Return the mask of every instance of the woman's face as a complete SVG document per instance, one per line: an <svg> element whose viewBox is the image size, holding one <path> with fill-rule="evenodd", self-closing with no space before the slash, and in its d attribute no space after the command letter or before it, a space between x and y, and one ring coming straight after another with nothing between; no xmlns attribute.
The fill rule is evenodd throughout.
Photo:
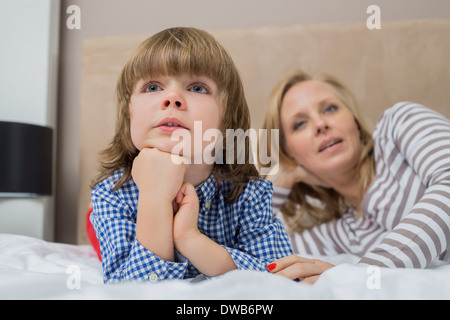
<svg viewBox="0 0 450 320"><path fill-rule="evenodd" d="M290 88L285 95L281 106L280 117L288 154L293 158L297 165L301 165L314 174L324 179L354 170L361 154L360 132L351 112L340 100L336 91L331 85L319 81L311 80L301 82Z"/></svg>

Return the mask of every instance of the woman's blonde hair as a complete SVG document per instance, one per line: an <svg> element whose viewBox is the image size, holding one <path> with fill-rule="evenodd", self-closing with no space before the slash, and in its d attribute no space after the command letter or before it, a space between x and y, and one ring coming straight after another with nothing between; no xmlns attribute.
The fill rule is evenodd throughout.
<svg viewBox="0 0 450 320"><path fill-rule="evenodd" d="M212 79L217 85L219 92L219 103L222 107L221 122L221 128L223 139L223 151L226 155L226 129L241 129L246 130L250 128L250 115L243 88L239 74L230 56L224 48L207 32L193 28L176 27L164 30L155 34L143 42L131 56L123 68L118 80L116 88L117 112L115 134L109 146L100 153L100 173L91 184L92 188L99 182L106 178L119 168L124 167L124 174L117 182L114 189L118 188L131 178L131 172L133 161L139 152L132 142L130 131L130 113L129 108L130 98L138 81L148 78L162 76L193 75L206 76ZM235 201L248 181L260 177L254 165L247 162L243 164L232 163L215 164L215 173L220 185L221 180L231 181L233 186L228 196L227 200L231 202ZM245 145L245 151L248 155L250 144L246 140ZM236 160L237 149L234 154Z"/></svg>
<svg viewBox="0 0 450 320"><path fill-rule="evenodd" d="M302 71L297 71L280 81L271 94L263 126L269 134L272 129L279 129L279 163L283 165L292 166L296 165L294 161L288 154L280 116L281 107L286 93L295 85L304 81L314 80L323 82L332 86L335 90L339 99L351 112L359 129L362 149L356 172L360 172L359 183L362 196L372 181L375 173L372 135L368 130L354 96L348 88L339 80L329 75L310 75ZM292 231L301 232L314 226L341 216L349 206L345 198L333 189L309 185L304 183L296 183L292 189L287 200L281 209L289 227ZM361 209L359 205L357 217L361 216Z"/></svg>

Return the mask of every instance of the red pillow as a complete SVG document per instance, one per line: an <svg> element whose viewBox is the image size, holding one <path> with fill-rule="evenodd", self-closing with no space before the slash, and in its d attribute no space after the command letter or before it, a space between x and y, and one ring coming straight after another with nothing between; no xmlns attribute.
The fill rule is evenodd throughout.
<svg viewBox="0 0 450 320"><path fill-rule="evenodd" d="M90 206L87 212L86 217L86 231L88 238L97 254L100 261L101 261L101 259L100 246L93 226L90 220L90 216L93 210L94 209Z"/></svg>

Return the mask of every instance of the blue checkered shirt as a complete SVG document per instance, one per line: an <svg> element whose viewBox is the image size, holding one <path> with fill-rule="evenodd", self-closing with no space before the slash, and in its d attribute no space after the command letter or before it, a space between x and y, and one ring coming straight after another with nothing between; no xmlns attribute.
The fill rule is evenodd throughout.
<svg viewBox="0 0 450 320"><path fill-rule="evenodd" d="M225 194L232 188L229 182L223 181L220 188L213 173L206 181L196 187L200 208L198 223L199 230L227 250L238 268L264 271L268 263L293 253L289 239L281 222L272 215L272 194L273 190L271 182L261 179L249 182L237 200L231 204L225 202ZM201 274L188 260L175 250L175 261L165 261L142 246L136 238L136 230L137 208L139 192L135 182L131 179L114 192L112 188L124 172L120 169L96 186L91 194L93 209L91 220L100 244L105 283L127 280L147 280L154 281L166 279L176 279L193 278Z"/></svg>

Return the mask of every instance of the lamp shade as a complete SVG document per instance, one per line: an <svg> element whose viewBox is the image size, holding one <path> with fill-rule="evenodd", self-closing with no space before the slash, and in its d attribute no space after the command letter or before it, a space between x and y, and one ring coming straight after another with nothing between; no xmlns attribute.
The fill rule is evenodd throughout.
<svg viewBox="0 0 450 320"><path fill-rule="evenodd" d="M52 191L52 159L53 131L51 128L35 125L21 123L0 121L0 195L6 196L39 195L50 195Z"/></svg>

